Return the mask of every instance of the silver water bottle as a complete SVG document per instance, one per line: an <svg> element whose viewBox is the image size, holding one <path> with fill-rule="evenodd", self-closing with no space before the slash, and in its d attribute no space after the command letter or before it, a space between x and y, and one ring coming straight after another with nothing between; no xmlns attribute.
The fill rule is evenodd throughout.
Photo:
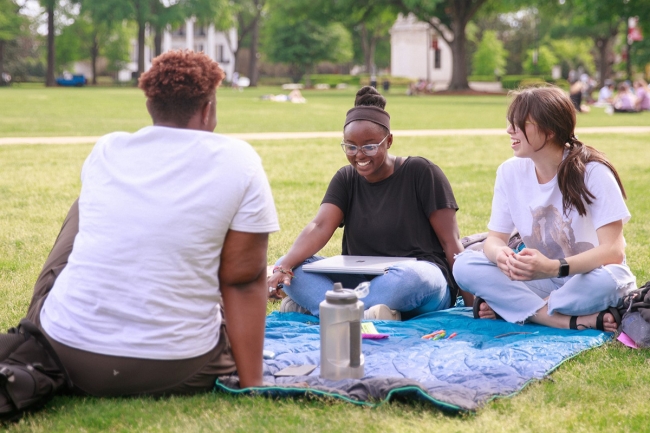
<svg viewBox="0 0 650 433"><path fill-rule="evenodd" d="M354 290L344 289L340 283L335 283L332 290L326 292L326 299L319 305L320 319L320 335L321 351L320 376L326 379L337 380L349 378L361 379L364 374L364 357L361 351L361 321L363 317L364 305L359 299L367 295L369 283L364 283Z"/></svg>

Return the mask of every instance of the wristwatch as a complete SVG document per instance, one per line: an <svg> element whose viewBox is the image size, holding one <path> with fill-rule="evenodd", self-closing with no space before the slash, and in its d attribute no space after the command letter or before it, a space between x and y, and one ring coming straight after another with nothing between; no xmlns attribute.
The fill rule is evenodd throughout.
<svg viewBox="0 0 650 433"><path fill-rule="evenodd" d="M560 263L558 277L565 277L569 275L569 265L565 259L561 258L559 259Z"/></svg>

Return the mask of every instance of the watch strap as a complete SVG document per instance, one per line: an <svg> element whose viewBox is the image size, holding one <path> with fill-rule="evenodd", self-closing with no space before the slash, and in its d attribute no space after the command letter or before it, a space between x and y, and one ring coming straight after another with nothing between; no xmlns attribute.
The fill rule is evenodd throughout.
<svg viewBox="0 0 650 433"><path fill-rule="evenodd" d="M560 257L559 262L560 260L560 266L559 270L558 277L565 277L569 275L569 265L565 259Z"/></svg>

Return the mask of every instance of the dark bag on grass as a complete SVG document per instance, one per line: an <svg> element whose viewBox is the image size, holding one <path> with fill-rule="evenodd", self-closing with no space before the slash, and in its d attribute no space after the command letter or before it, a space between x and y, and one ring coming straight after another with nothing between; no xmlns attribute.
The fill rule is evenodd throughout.
<svg viewBox="0 0 650 433"><path fill-rule="evenodd" d="M619 309L622 314L621 330L626 334L635 342L637 346L645 348L650 347L650 280L642 286L626 295L624 299L623 306Z"/></svg>
<svg viewBox="0 0 650 433"><path fill-rule="evenodd" d="M56 392L65 387L71 388L72 384L66 371L49 342L37 326L27 319L22 319L18 327L10 329L7 334L0 334L0 420L7 421L19 419L25 411L37 409L43 406Z"/></svg>

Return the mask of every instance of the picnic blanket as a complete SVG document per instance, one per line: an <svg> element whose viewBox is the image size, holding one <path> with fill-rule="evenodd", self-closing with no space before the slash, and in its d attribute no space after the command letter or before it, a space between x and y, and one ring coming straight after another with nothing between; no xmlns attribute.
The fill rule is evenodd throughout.
<svg viewBox="0 0 650 433"><path fill-rule="evenodd" d="M591 330L582 331L555 329L532 324L518 325L499 320L473 320L471 309L463 307L427 314L405 322L374 321L377 331L391 335L386 340L363 340L362 349L365 359L365 375L361 380L351 379L333 381L320 378L318 368L307 376L293 377L273 377L274 373L290 365L320 364L319 326L317 317L295 313L272 313L267 317L265 348L275 354L274 359L266 359L264 365L264 382L269 386L239 390L237 376L224 377L217 380L216 390L238 394L258 394L276 397L303 395L319 395L335 397L355 404L375 405L396 397L427 401L440 408L451 411L473 411L494 398L514 396L532 381L542 379L565 361L585 350L601 345L612 338L612 334ZM425 340L421 336L443 328L448 335L458 333L453 339Z"/></svg>

